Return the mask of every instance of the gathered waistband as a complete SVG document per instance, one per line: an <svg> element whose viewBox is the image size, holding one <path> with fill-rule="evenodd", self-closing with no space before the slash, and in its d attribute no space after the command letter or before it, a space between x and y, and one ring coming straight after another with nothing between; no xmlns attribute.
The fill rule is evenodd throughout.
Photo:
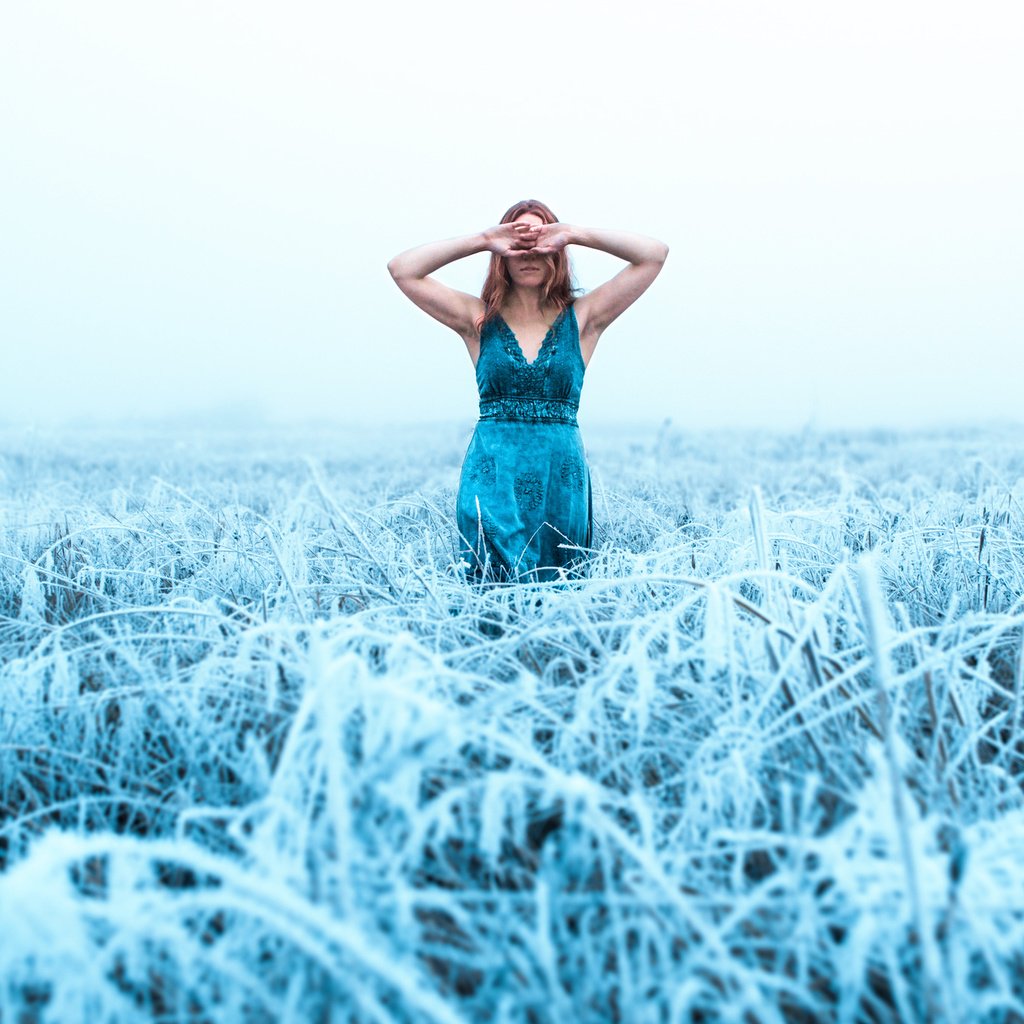
<svg viewBox="0 0 1024 1024"><path fill-rule="evenodd" d="M497 399L481 400L479 407L480 420L489 420L529 422L553 422L577 425L578 404L570 400L546 398L499 398Z"/></svg>

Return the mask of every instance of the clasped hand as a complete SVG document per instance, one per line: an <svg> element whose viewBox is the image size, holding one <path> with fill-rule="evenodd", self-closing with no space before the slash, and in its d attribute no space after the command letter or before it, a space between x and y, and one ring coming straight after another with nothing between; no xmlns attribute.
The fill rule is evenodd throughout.
<svg viewBox="0 0 1024 1024"><path fill-rule="evenodd" d="M489 231L491 251L503 257L550 254L560 251L570 242L570 231L566 225L558 223L536 225L515 222L503 225Z"/></svg>

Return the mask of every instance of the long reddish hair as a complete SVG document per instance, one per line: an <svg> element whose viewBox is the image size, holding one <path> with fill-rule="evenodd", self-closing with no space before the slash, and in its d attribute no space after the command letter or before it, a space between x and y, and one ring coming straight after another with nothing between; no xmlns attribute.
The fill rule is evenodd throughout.
<svg viewBox="0 0 1024 1024"><path fill-rule="evenodd" d="M576 294L580 289L576 286L567 252L564 248L553 254L543 254L536 257L544 262L548 268L542 298L542 307L552 303L558 306L559 314L575 301ZM508 271L506 258L492 252L488 271L481 294L485 307L483 316L479 318L476 325L479 330L499 313L513 285ZM558 219L547 205L537 200L527 199L518 202L508 209L501 219L500 224L512 223L525 213L537 214L546 224L557 223Z"/></svg>

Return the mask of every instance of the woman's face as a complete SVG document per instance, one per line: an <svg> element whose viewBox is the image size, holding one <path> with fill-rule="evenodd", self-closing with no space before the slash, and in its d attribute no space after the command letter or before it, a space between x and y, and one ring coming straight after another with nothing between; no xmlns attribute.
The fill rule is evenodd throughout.
<svg viewBox="0 0 1024 1024"><path fill-rule="evenodd" d="M544 284L549 269L546 261L540 255L525 253L506 257L506 264L513 284L536 287ZM534 213L526 212L517 217L515 223L521 223L538 225L546 223L542 217Z"/></svg>

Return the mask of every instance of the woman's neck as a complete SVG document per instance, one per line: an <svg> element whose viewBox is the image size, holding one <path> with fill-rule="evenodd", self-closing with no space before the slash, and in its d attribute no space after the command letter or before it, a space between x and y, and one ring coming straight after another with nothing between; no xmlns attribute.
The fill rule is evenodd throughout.
<svg viewBox="0 0 1024 1024"><path fill-rule="evenodd" d="M549 312L555 307L549 304L546 308L541 305L542 291L540 287L519 286L513 289L508 296L505 303L505 307L512 316L524 320L547 320Z"/></svg>

